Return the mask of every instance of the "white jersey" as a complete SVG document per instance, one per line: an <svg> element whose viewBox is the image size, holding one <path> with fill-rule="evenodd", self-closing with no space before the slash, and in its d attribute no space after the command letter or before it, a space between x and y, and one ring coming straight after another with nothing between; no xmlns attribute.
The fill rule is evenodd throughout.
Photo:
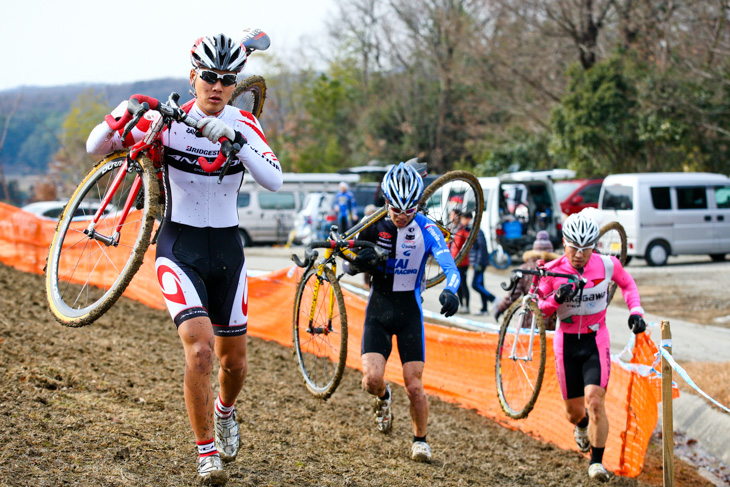
<svg viewBox="0 0 730 487"><path fill-rule="evenodd" d="M252 114L227 105L216 117L245 137L247 141L238 154L238 159L228 169L222 181L218 185L219 170L211 173L205 172L198 162L198 157L205 157L210 163L217 157L221 144L212 142L204 137L197 137L195 129L181 123L173 123L169 130L165 129L162 134L162 142L165 148L163 163L166 204L165 218L175 222L200 228L206 227L219 228L238 226L237 197L246 170L260 185L272 191L278 190L282 183L282 172L278 160L268 145L259 122ZM129 135L126 141L121 141L121 130L110 133L110 129L104 121L92 131L87 142L87 149L90 153L103 154L131 145L142 139L149 126L159 114L151 110ZM181 107L194 119L199 120L207 116L192 100Z"/></svg>

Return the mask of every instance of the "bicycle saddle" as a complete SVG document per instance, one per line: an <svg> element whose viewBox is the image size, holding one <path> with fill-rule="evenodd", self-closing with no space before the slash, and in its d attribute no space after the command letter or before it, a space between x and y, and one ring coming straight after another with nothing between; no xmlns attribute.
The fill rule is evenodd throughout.
<svg viewBox="0 0 730 487"><path fill-rule="evenodd" d="M270 45L270 37L260 29L255 29L249 28L242 31L241 43L244 45L247 54L257 50L262 51L267 50Z"/></svg>

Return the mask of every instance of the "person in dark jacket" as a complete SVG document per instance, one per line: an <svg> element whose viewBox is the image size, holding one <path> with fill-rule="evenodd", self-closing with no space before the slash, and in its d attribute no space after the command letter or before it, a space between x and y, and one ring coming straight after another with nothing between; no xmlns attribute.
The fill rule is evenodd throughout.
<svg viewBox="0 0 730 487"><path fill-rule="evenodd" d="M484 286L484 272L489 263L489 258L486 240L484 233L481 229L478 229L475 240L469 252L469 262L473 269L473 274L471 286L480 296L482 304L481 308L477 314L485 316L488 312L488 304L494 302L496 297L487 290Z"/></svg>

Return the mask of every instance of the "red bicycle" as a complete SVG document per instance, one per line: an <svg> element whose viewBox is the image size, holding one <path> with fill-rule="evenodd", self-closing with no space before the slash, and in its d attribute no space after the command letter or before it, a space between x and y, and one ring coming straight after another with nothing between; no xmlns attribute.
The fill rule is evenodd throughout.
<svg viewBox="0 0 730 487"><path fill-rule="evenodd" d="M161 133L175 121L195 128L196 122L178 106L179 95L173 92L166 103L144 95L133 95L129 100L127 113L118 121L108 114L106 120L113 131L123 128L122 141L149 110L156 110L160 116L149 128L144 138L128 150L109 154L92 168L71 196L60 217L51 242L46 265L46 287L49 306L56 319L65 326L76 327L88 325L104 314L120 297L141 265L148 246L155 243L159 228L153 239L152 234L158 216L164 214L165 199L161 195ZM262 76L253 76L238 83L230 103L259 117L263 106L266 88ZM213 163L199 157L200 166L207 172L219 171L219 183L241 147L224 138L220 138L221 150ZM266 34L258 30L249 30L242 41L248 53L268 48L270 41Z"/></svg>

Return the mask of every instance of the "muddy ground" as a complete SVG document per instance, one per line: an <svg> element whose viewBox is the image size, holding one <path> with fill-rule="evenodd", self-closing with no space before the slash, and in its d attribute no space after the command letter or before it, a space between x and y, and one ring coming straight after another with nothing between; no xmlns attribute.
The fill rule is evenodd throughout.
<svg viewBox="0 0 730 487"><path fill-rule="evenodd" d="M46 308L42 277L21 272L0 264L0 486L182 486L195 484L196 449L182 400L183 354L169 314L123 299L95 324L81 329L68 329L55 322ZM587 459L576 452L564 451L499 426L476 413L432 398L429 435L435 459L431 465L414 463L408 457L411 435L407 399L401 386L394 387L394 432L386 437L376 431L369 415L368 396L359 389L359 373L348 370L336 394L327 404L310 396L302 385L289 348L254 338L249 339L249 378L237 405L243 444L238 460L227 467L233 486L386 486L390 487L433 486L576 486L599 485L587 479ZM661 486L661 447L653 444L648 451L646 472L636 479L613 477L609 486ZM711 486L694 469L679 461L675 465L675 486Z"/></svg>

